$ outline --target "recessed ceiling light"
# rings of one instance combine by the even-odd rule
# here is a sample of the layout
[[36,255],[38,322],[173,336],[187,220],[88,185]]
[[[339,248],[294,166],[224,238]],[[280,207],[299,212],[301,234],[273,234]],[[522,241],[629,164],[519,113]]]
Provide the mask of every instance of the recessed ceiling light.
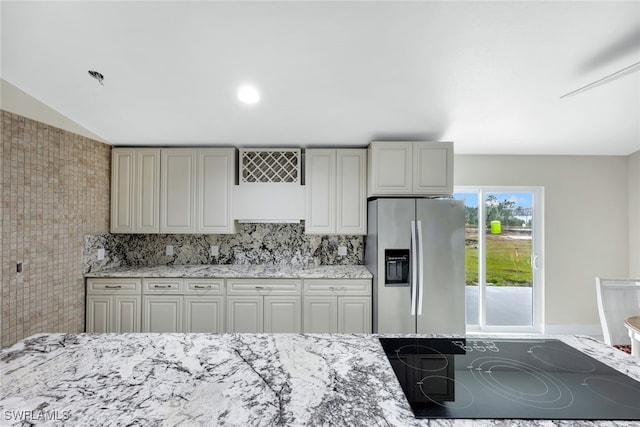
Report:
[[260,99],[260,95],[255,87],[248,85],[246,85],[239,88],[237,95],[240,101],[246,104],[256,104]]

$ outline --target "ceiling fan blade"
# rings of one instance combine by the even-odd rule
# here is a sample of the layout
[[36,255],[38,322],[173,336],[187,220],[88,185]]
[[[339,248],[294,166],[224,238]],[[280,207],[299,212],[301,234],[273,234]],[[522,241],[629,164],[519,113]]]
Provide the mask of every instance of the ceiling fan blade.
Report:
[[596,87],[612,81],[622,77],[633,72],[640,70],[640,61],[633,64],[613,73],[608,75],[589,84],[579,88],[566,94],[561,96],[560,99],[569,97],[583,92]]

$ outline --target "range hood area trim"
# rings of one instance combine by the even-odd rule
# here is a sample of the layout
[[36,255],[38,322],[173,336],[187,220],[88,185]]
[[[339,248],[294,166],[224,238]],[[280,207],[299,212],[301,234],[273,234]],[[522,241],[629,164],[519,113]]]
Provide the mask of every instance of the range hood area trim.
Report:
[[306,196],[305,187],[297,183],[245,183],[233,186],[233,219],[241,223],[298,223],[305,218],[305,204]]

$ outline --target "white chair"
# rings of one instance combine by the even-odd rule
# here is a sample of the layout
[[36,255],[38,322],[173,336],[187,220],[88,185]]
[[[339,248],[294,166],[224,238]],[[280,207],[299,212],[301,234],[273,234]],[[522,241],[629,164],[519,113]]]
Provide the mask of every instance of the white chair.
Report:
[[596,277],[597,304],[605,343],[615,347],[628,347],[632,344],[628,331],[624,324],[625,319],[632,316],[640,316],[640,278],[606,278]]

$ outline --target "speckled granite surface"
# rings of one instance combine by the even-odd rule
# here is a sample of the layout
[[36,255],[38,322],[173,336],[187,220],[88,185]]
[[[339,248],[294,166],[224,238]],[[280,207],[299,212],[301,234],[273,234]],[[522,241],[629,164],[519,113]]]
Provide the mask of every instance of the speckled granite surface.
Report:
[[[43,334],[28,338],[0,352],[2,384],[0,407],[4,425],[24,425],[25,413],[35,425],[99,425],[278,426],[501,426],[634,426],[637,422],[609,422],[534,420],[416,420],[375,335],[160,334]],[[563,341],[640,381],[640,365],[637,359],[587,337],[560,337]]]
[[[85,245],[83,253],[84,273],[116,267],[134,266],[139,267],[162,265],[199,265],[203,264],[220,265],[230,264],[239,265],[267,264],[300,266],[307,265],[362,265],[364,261],[364,236],[324,235],[306,235],[302,224],[239,224],[238,233],[229,235],[149,234],[102,234],[85,236]],[[219,246],[219,255],[213,257],[210,253],[210,245]],[[165,251],[166,245],[173,245],[175,254],[167,256]],[[346,246],[347,256],[338,256],[338,246]],[[105,249],[105,260],[97,259],[97,249]]]
[[368,279],[372,278],[371,273],[363,265],[341,266],[323,266],[305,267],[270,265],[174,265],[170,266],[142,267],[118,267],[85,274],[85,277],[153,277],[218,278],[321,278]]

